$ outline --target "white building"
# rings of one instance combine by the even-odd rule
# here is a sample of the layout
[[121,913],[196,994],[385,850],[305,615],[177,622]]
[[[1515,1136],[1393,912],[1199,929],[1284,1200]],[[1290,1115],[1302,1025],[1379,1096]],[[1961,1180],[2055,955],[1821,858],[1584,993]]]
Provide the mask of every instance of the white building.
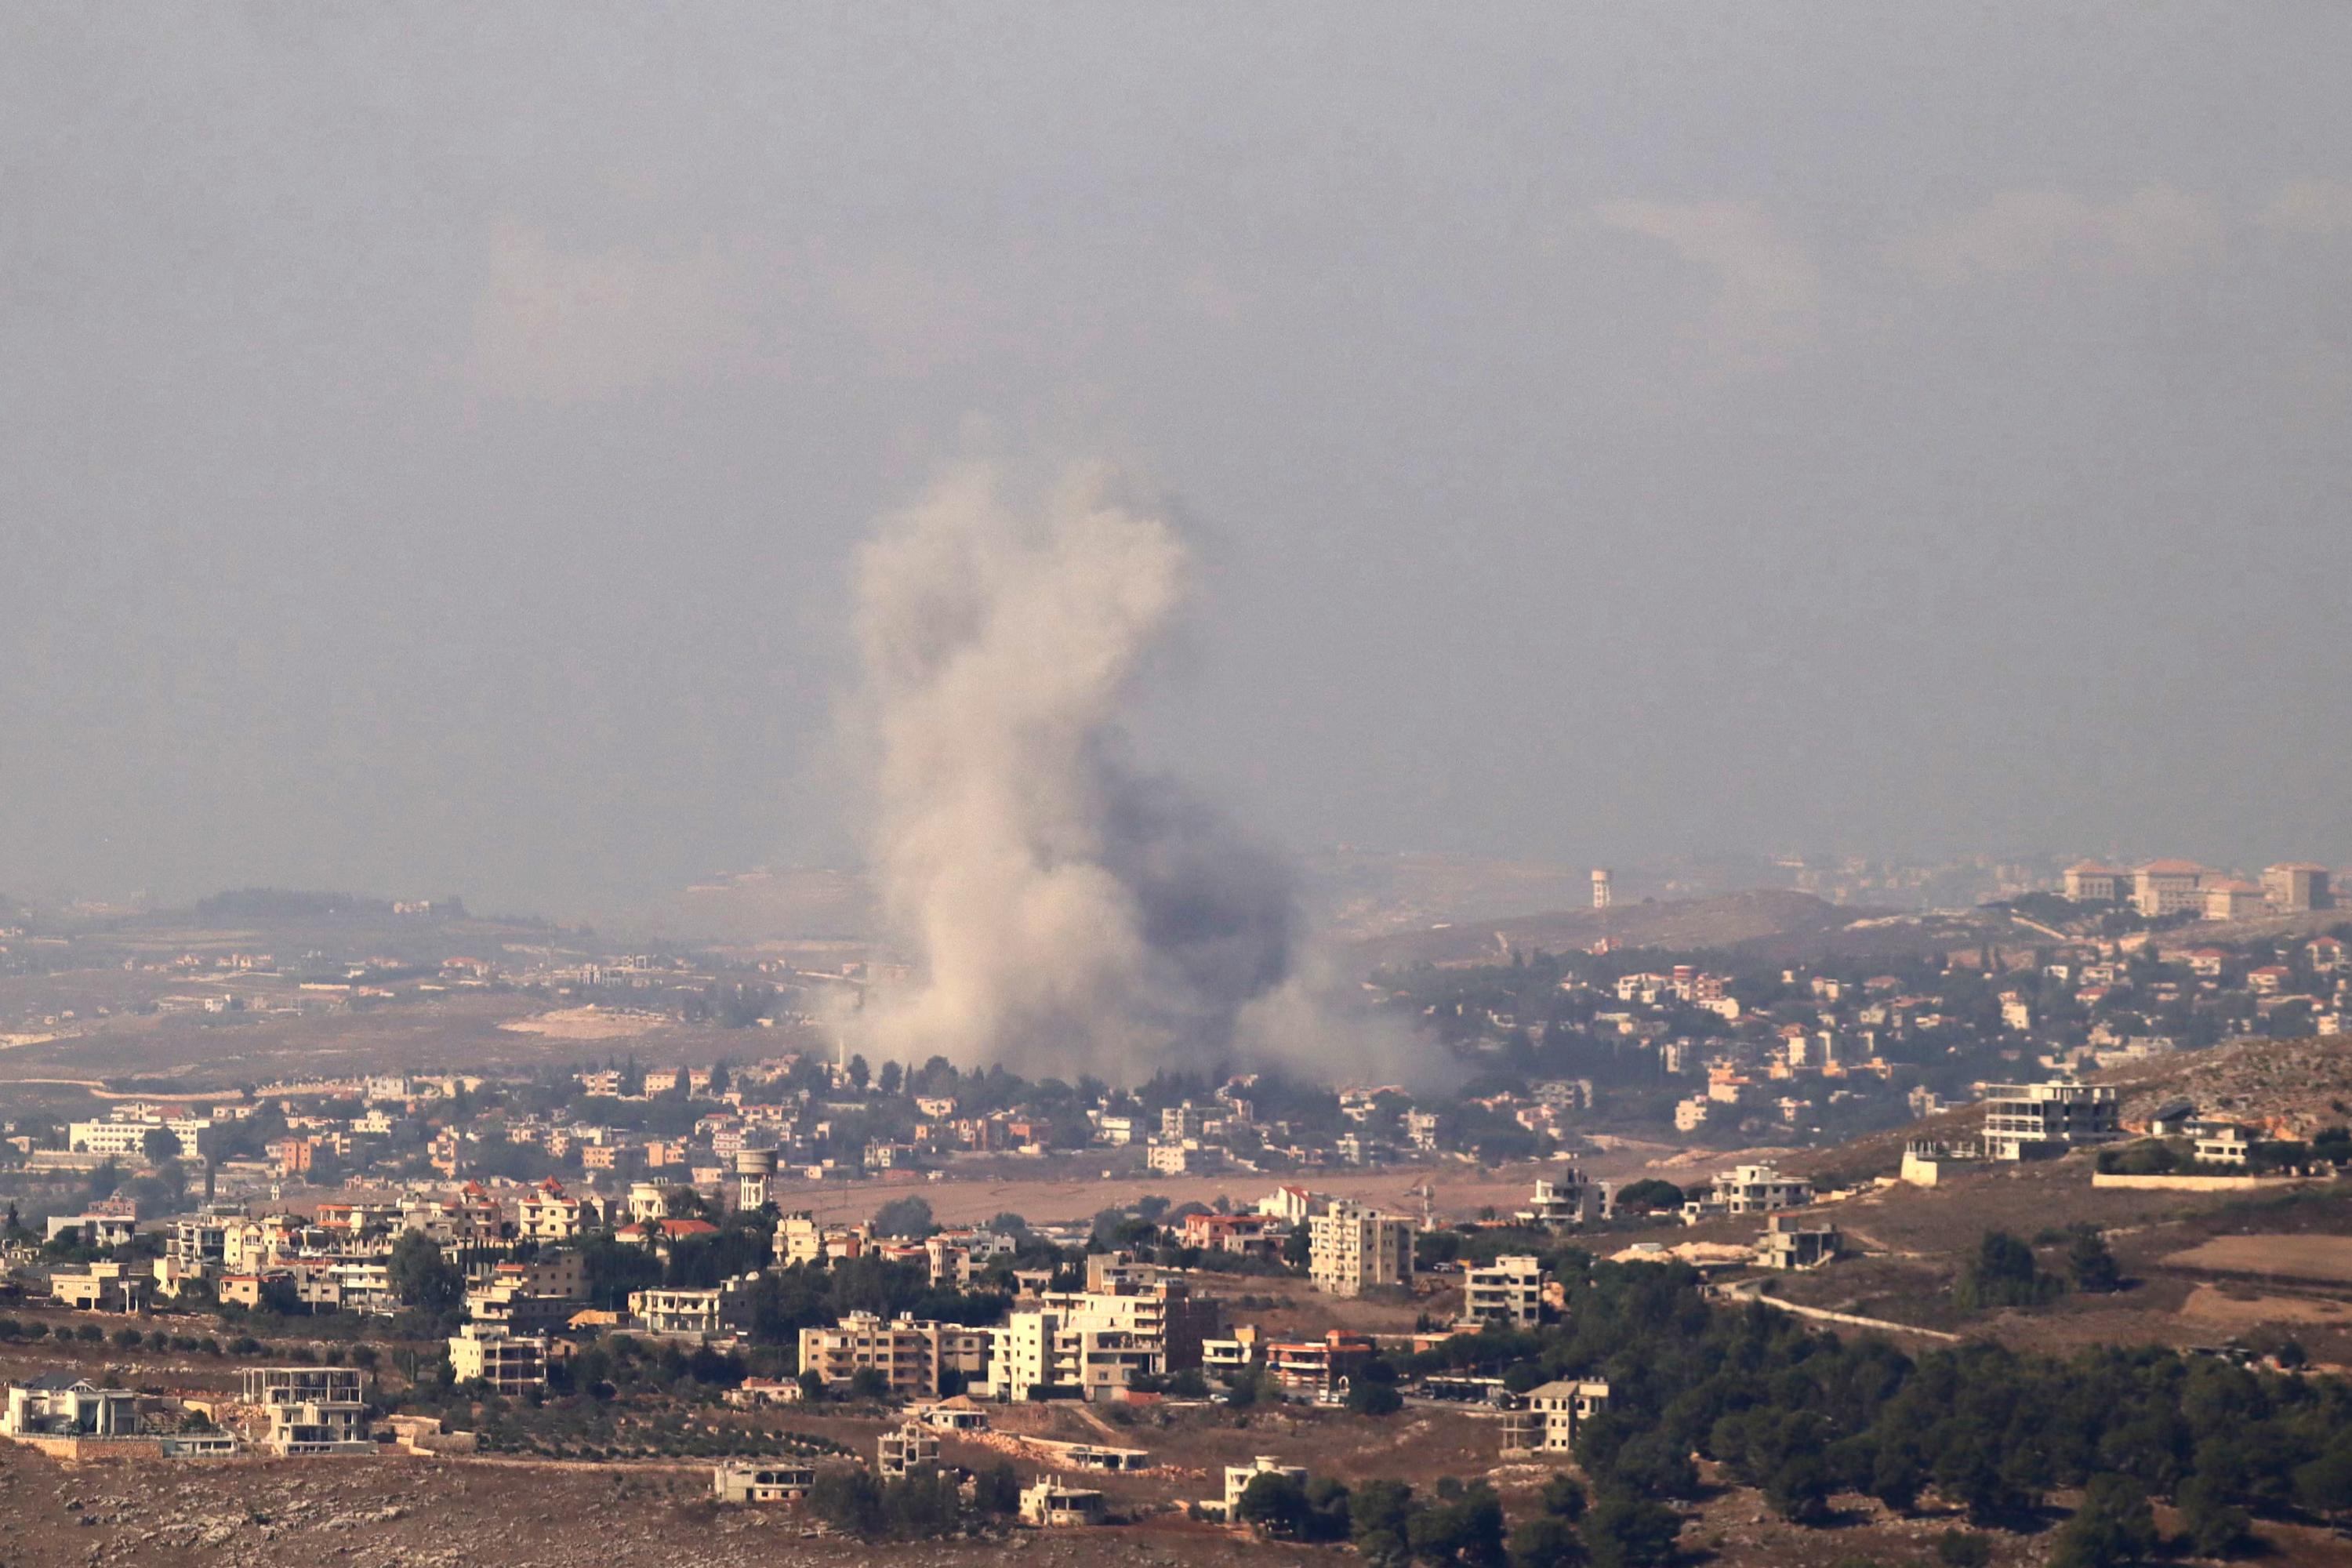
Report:
[[1464,1322],[1495,1323],[1512,1328],[1530,1328],[1540,1320],[1543,1277],[1538,1258],[1529,1254],[1498,1257],[1493,1263],[1466,1269]]
[[1310,1276],[1318,1289],[1350,1298],[1376,1287],[1410,1286],[1413,1274],[1414,1223],[1409,1218],[1383,1214],[1360,1204],[1340,1201],[1309,1219]]
[[2061,1155],[2071,1148],[2109,1142],[2122,1136],[2116,1091],[2112,1087],[2056,1079],[2034,1085],[1988,1085],[1983,1092],[1985,1152],[1990,1158],[2011,1161]]

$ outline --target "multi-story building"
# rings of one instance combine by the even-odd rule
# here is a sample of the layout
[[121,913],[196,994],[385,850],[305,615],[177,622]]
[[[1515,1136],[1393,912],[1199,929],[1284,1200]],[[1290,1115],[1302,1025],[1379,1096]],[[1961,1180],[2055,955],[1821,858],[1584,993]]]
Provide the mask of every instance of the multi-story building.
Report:
[[2096,904],[2119,903],[2131,884],[2131,873],[2118,868],[2086,859],[2069,867],[2063,874],[2064,896],[2074,901]]
[[1529,1452],[1572,1453],[1578,1425],[1606,1409],[1611,1396],[1608,1382],[1560,1380],[1539,1385],[1524,1395],[1521,1407],[1505,1413],[1501,1447],[1506,1454]]
[[1985,1109],[1983,1144],[1988,1158],[2010,1161],[2061,1155],[2073,1147],[2107,1142],[2122,1136],[2116,1091],[2112,1087],[2058,1079],[2035,1085],[1987,1085],[1981,1097]]
[[468,1323],[447,1341],[454,1378],[460,1384],[480,1381],[500,1394],[518,1396],[545,1385],[548,1341],[544,1336],[511,1333],[494,1325]]
[[2299,912],[2333,908],[2329,868],[2311,863],[2288,863],[2267,867],[2263,874],[2263,886],[2268,903],[2284,912]]
[[102,1389],[77,1373],[62,1372],[37,1375],[15,1384],[8,1390],[5,1414],[0,1414],[0,1436],[130,1436],[138,1431],[135,1393],[127,1389]]
[[2134,903],[2141,916],[2151,919],[2179,913],[2201,914],[2203,910],[2203,887],[2212,873],[2196,862],[2179,859],[2158,859],[2140,866],[2134,874]]
[[711,1288],[656,1288],[629,1294],[629,1314],[645,1331],[657,1336],[691,1338],[705,1341],[744,1329],[750,1325],[752,1290],[760,1276],[747,1273]]
[[714,1467],[713,1497],[720,1502],[769,1503],[794,1501],[806,1495],[814,1483],[814,1466],[785,1460],[724,1461]]
[[286,1457],[373,1452],[376,1446],[366,1436],[365,1373],[356,1367],[276,1366],[244,1369],[241,1374],[242,1402],[265,1411],[267,1423],[258,1445],[266,1451]]
[[1498,1257],[1490,1264],[1469,1268],[1465,1272],[1463,1321],[1481,1324],[1493,1323],[1515,1329],[1534,1326],[1540,1319],[1543,1277],[1539,1259],[1530,1254]]
[[846,1388],[859,1370],[870,1370],[879,1374],[894,1394],[902,1397],[938,1397],[943,1372],[975,1380],[989,1373],[992,1331],[901,1317],[886,1321],[868,1311],[846,1316],[832,1328],[803,1328],[799,1341],[800,1365],[803,1374],[814,1373],[832,1388]]
[[1813,1193],[1810,1182],[1801,1177],[1787,1176],[1769,1165],[1745,1164],[1717,1173],[1711,1194],[1719,1213],[1737,1215],[1801,1207],[1812,1203]]
[[1841,1236],[1834,1226],[1826,1224],[1808,1226],[1790,1214],[1780,1213],[1769,1215],[1767,1228],[1757,1243],[1756,1261],[1760,1268],[1776,1270],[1798,1270],[1812,1268],[1834,1259],[1840,1251]]
[[2202,890],[2204,918],[2209,921],[2221,921],[2253,918],[2265,912],[2269,907],[2263,885],[2242,879],[2220,879],[2207,881]]
[[912,1421],[882,1433],[877,1441],[877,1474],[883,1479],[901,1479],[923,1468],[937,1468],[940,1458],[940,1437],[937,1430],[920,1421]]
[[1336,1201],[1309,1219],[1309,1272],[1316,1288],[1328,1293],[1354,1297],[1370,1289],[1410,1285],[1413,1273],[1414,1224],[1410,1218],[1387,1215],[1354,1202]]

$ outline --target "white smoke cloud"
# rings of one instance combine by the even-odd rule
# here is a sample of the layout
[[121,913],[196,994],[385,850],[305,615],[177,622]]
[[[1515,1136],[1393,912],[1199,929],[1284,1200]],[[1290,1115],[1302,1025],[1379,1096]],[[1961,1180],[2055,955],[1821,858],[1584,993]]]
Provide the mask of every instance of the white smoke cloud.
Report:
[[1014,504],[995,470],[977,466],[951,473],[908,512],[886,521],[857,563],[856,602],[864,679],[856,718],[870,760],[872,855],[893,929],[918,958],[912,984],[873,992],[850,1028],[862,1049],[912,1062],[938,1053],[960,1063],[1132,1081],[1161,1067],[1193,1068],[1328,1052],[1335,1031],[1297,979],[1300,924],[1289,866],[1277,852],[1170,776],[1138,765],[1120,722],[1141,676],[1182,615],[1192,585],[1192,552],[1167,519],[1123,499],[1117,477],[1098,468],[1074,471],[1033,504]]

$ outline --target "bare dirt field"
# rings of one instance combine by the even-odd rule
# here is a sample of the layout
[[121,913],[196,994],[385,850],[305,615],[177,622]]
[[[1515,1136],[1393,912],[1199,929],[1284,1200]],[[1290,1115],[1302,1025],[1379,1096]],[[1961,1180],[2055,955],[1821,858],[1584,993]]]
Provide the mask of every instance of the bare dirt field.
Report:
[[2217,1237],[2168,1257],[2164,1263],[2175,1268],[2352,1286],[2352,1236],[2297,1235],[2233,1235]]

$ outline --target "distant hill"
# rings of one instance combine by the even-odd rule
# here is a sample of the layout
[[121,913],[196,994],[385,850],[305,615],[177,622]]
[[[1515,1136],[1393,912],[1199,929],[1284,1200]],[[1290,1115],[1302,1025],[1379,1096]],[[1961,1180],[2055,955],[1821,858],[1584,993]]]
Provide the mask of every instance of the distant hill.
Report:
[[352,918],[373,919],[390,916],[393,911],[392,900],[360,897],[348,893],[253,888],[224,891],[197,901],[193,912],[204,921],[226,923],[294,923]]
[[1622,945],[1681,950],[1726,949],[1790,937],[1822,939],[1876,912],[1836,906],[1808,893],[1762,889],[1716,899],[1624,904],[1603,910],[1565,910],[1479,921],[1465,921],[1369,939],[1354,944],[1350,952],[1365,970],[1423,963],[1457,964],[1496,961],[1514,952],[1582,950],[1607,937]]
[[[2352,1123],[2352,1037],[2335,1036],[2276,1040],[2263,1038],[2241,1040],[2200,1051],[2178,1052],[2089,1075],[2084,1081],[2116,1086],[2124,1121],[2137,1123],[2170,1101],[2188,1100],[2203,1111],[2221,1118],[2273,1126],[2303,1137],[2330,1124]],[[1918,1121],[1865,1135],[1843,1143],[1787,1155],[1778,1163],[1802,1173],[1835,1172],[1849,1175],[1892,1173],[1900,1164],[1904,1146],[1910,1139],[1969,1140],[1977,1136],[1984,1120],[1981,1106],[1967,1103]],[[2013,1081],[2036,1081],[2038,1069],[2022,1068],[2011,1075]]]

